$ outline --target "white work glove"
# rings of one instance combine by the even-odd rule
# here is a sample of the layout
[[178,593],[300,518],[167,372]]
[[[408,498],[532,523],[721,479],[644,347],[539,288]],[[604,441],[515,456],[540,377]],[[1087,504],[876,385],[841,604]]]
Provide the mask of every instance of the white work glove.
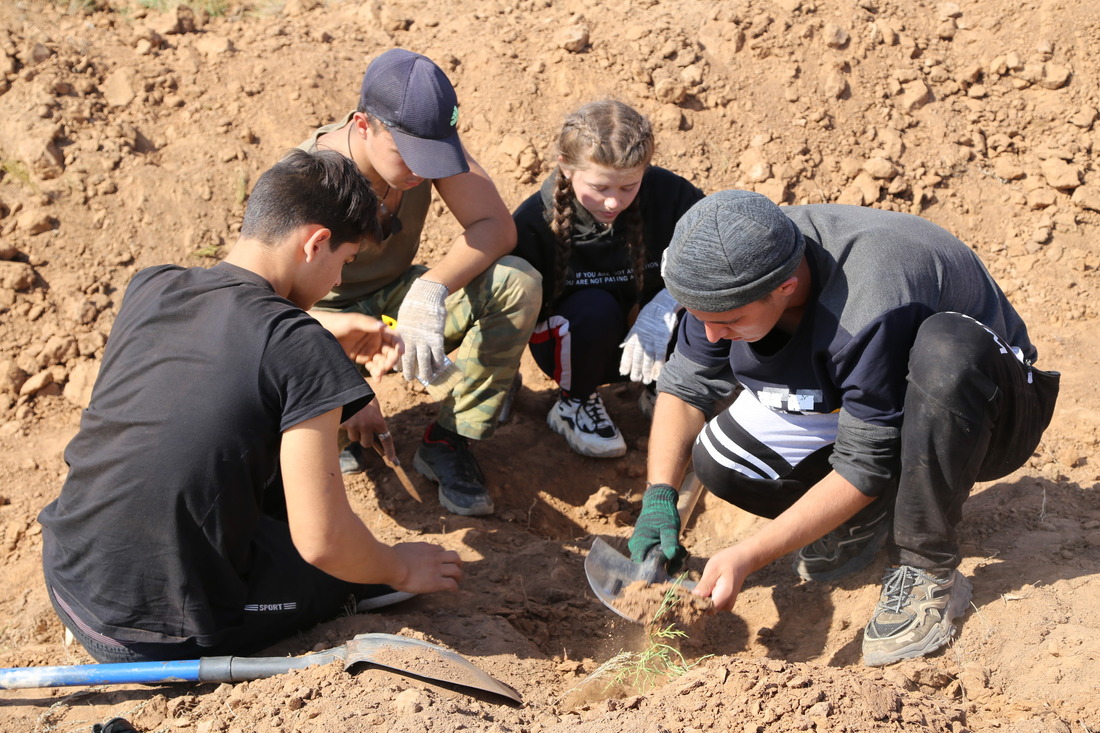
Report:
[[663,366],[669,342],[677,323],[676,313],[680,306],[673,298],[666,289],[662,289],[654,298],[641,309],[635,322],[621,346],[623,350],[620,366],[620,374],[627,376],[633,381],[648,384],[656,380]]
[[444,302],[449,293],[447,287],[442,284],[420,278],[414,281],[399,309],[397,319],[397,330],[405,345],[405,351],[402,357],[402,371],[406,380],[417,378],[426,384],[436,376],[446,363],[446,353],[444,347],[444,327],[446,310]]

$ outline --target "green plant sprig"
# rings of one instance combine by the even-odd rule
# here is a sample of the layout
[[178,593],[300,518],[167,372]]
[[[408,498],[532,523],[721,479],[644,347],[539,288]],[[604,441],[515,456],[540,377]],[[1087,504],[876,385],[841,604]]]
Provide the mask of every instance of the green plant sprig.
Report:
[[685,674],[712,654],[708,654],[690,663],[673,643],[681,639],[688,638],[687,634],[673,623],[662,626],[657,623],[678,604],[683,602],[679,592],[686,573],[675,580],[666,591],[646,630],[646,646],[641,652],[622,652],[603,664],[591,676],[597,679],[605,675],[608,679],[605,690],[620,686],[627,686],[643,694],[663,681],[674,679]]

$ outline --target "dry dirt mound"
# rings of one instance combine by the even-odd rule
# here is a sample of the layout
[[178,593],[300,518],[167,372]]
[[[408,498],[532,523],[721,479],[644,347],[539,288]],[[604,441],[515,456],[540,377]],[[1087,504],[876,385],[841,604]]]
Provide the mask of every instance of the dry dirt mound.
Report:
[[[348,615],[270,650],[288,655],[333,646],[365,631],[395,632],[443,643],[521,692],[526,704],[517,709],[372,669],[354,677],[328,667],[240,685],[0,692],[0,729],[77,731],[114,715],[130,716],[144,730],[246,731],[393,730],[894,730],[921,725],[933,730],[1080,731],[1100,730],[1100,496],[1092,456],[1100,439],[1093,385],[1100,377],[1094,333],[1098,310],[1100,175],[1096,169],[1100,10],[1085,0],[968,3],[873,0],[623,1],[605,6],[573,0],[455,0],[451,3],[294,0],[232,4],[218,17],[182,6],[161,12],[127,0],[22,0],[0,4],[0,561],[6,592],[0,598],[0,666],[82,663],[87,655],[66,645],[42,588],[37,511],[55,496],[65,473],[61,449],[73,434],[125,284],[137,268],[158,263],[211,264],[233,240],[251,182],[285,150],[353,106],[366,60],[395,44],[428,54],[445,67],[460,93],[463,138],[513,207],[531,193],[550,165],[548,149],[564,114],[592,98],[615,95],[649,115],[658,129],[658,163],[714,190],[749,187],[784,203],[844,202],[919,213],[951,229],[978,251],[1030,324],[1045,367],[1064,371],[1063,396],[1045,443],[1021,472],[977,492],[965,509],[963,570],[975,580],[974,606],[954,647],[933,658],[873,671],[859,665],[860,632],[879,592],[877,569],[826,587],[797,583],[781,561],[750,578],[734,613],[708,619],[683,649],[695,669],[642,695],[569,694],[617,653],[640,644],[639,631],[606,611],[587,589],[581,564],[592,537],[625,538],[639,508],[647,427],[628,385],[605,389],[605,400],[633,448],[623,459],[601,462],[576,457],[544,427],[551,386],[527,360],[515,419],[478,451],[500,508],[493,519],[464,519],[412,503],[382,463],[348,482],[356,507],[388,542],[420,535],[458,550],[469,563],[463,590],[375,615]],[[750,532],[757,521],[710,499],[687,529],[690,566]],[[406,462],[433,409],[424,396],[395,377],[382,380],[380,393]],[[431,262],[458,230],[438,201],[426,229],[425,260]]]

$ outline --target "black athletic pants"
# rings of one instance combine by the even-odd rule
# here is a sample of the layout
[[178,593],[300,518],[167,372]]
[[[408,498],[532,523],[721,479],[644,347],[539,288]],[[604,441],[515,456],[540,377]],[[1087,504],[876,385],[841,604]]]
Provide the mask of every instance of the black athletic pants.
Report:
[[[955,528],[961,518],[962,507],[976,481],[991,481],[1013,472],[1028,461],[1052,417],[1059,386],[1059,373],[1041,371],[1021,362],[1001,339],[972,318],[956,313],[939,313],[928,318],[920,327],[911,352],[900,444],[900,471],[896,494],[883,496],[852,519],[858,522],[886,510],[893,509],[893,531],[888,547],[891,562],[926,569],[956,568],[960,560]],[[774,517],[783,512],[831,470],[828,459],[832,447],[816,451],[775,479],[752,478],[717,464],[699,441],[692,452],[695,472],[712,493],[756,515]]]

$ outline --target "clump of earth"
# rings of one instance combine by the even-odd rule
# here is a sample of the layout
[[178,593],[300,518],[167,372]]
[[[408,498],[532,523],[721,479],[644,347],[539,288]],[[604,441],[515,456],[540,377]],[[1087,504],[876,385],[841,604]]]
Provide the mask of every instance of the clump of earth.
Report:
[[[416,504],[381,459],[346,483],[353,504],[383,541],[423,538],[459,551],[467,578],[457,593],[418,598],[374,614],[347,613],[265,651],[275,657],[338,647],[362,632],[396,633],[449,648],[521,695],[521,706],[378,668],[325,665],[240,684],[130,685],[0,692],[0,729],[73,732],[120,715],[142,730],[217,733],[346,730],[434,731],[783,730],[1087,731],[1100,729],[1100,473],[1093,461],[1100,441],[1098,325],[1100,89],[1100,8],[1082,0],[982,3],[813,0],[634,0],[602,5],[570,0],[343,1],[205,0],[188,7],[169,0],[19,0],[0,4],[0,569],[0,667],[72,665],[91,661],[79,646],[68,645],[43,589],[38,511],[56,495],[65,476],[64,447],[75,432],[126,285],[136,270],[159,263],[212,266],[235,240],[248,193],[259,174],[316,128],[353,108],[368,59],[394,45],[425,53],[442,65],[460,94],[462,139],[513,208],[533,192],[555,162],[550,148],[565,114],[592,99],[613,95],[649,115],[657,132],[656,162],[707,190],[754,189],[783,204],[833,202],[911,212],[936,221],[974,248],[1028,323],[1043,367],[1064,373],[1053,424],[1027,465],[1005,479],[975,487],[958,532],[975,599],[954,643],[938,654],[876,670],[860,663],[861,632],[878,597],[883,559],[835,584],[802,583],[782,559],[749,577],[732,612],[706,616],[680,648],[691,668],[642,692],[569,694],[609,660],[644,643],[644,631],[607,610],[588,589],[582,563],[595,536],[621,544],[637,518],[644,486],[648,428],[634,385],[609,385],[601,394],[631,448],[623,458],[601,461],[576,456],[544,425],[554,387],[525,355],[515,417],[475,449],[498,508],[490,518],[463,518],[440,509],[432,485],[412,471],[425,504]],[[707,495],[682,535],[696,574],[710,555],[750,534],[763,523]],[[390,374],[375,385],[405,466],[435,408],[423,391]],[[426,225],[420,260],[431,265],[446,251],[459,226],[436,199]]]
[[680,583],[670,582],[650,583],[638,580],[624,587],[614,602],[614,606],[625,616],[640,621],[651,632],[671,627],[685,633],[700,623],[705,616],[714,612],[714,603],[710,599],[694,595]]

